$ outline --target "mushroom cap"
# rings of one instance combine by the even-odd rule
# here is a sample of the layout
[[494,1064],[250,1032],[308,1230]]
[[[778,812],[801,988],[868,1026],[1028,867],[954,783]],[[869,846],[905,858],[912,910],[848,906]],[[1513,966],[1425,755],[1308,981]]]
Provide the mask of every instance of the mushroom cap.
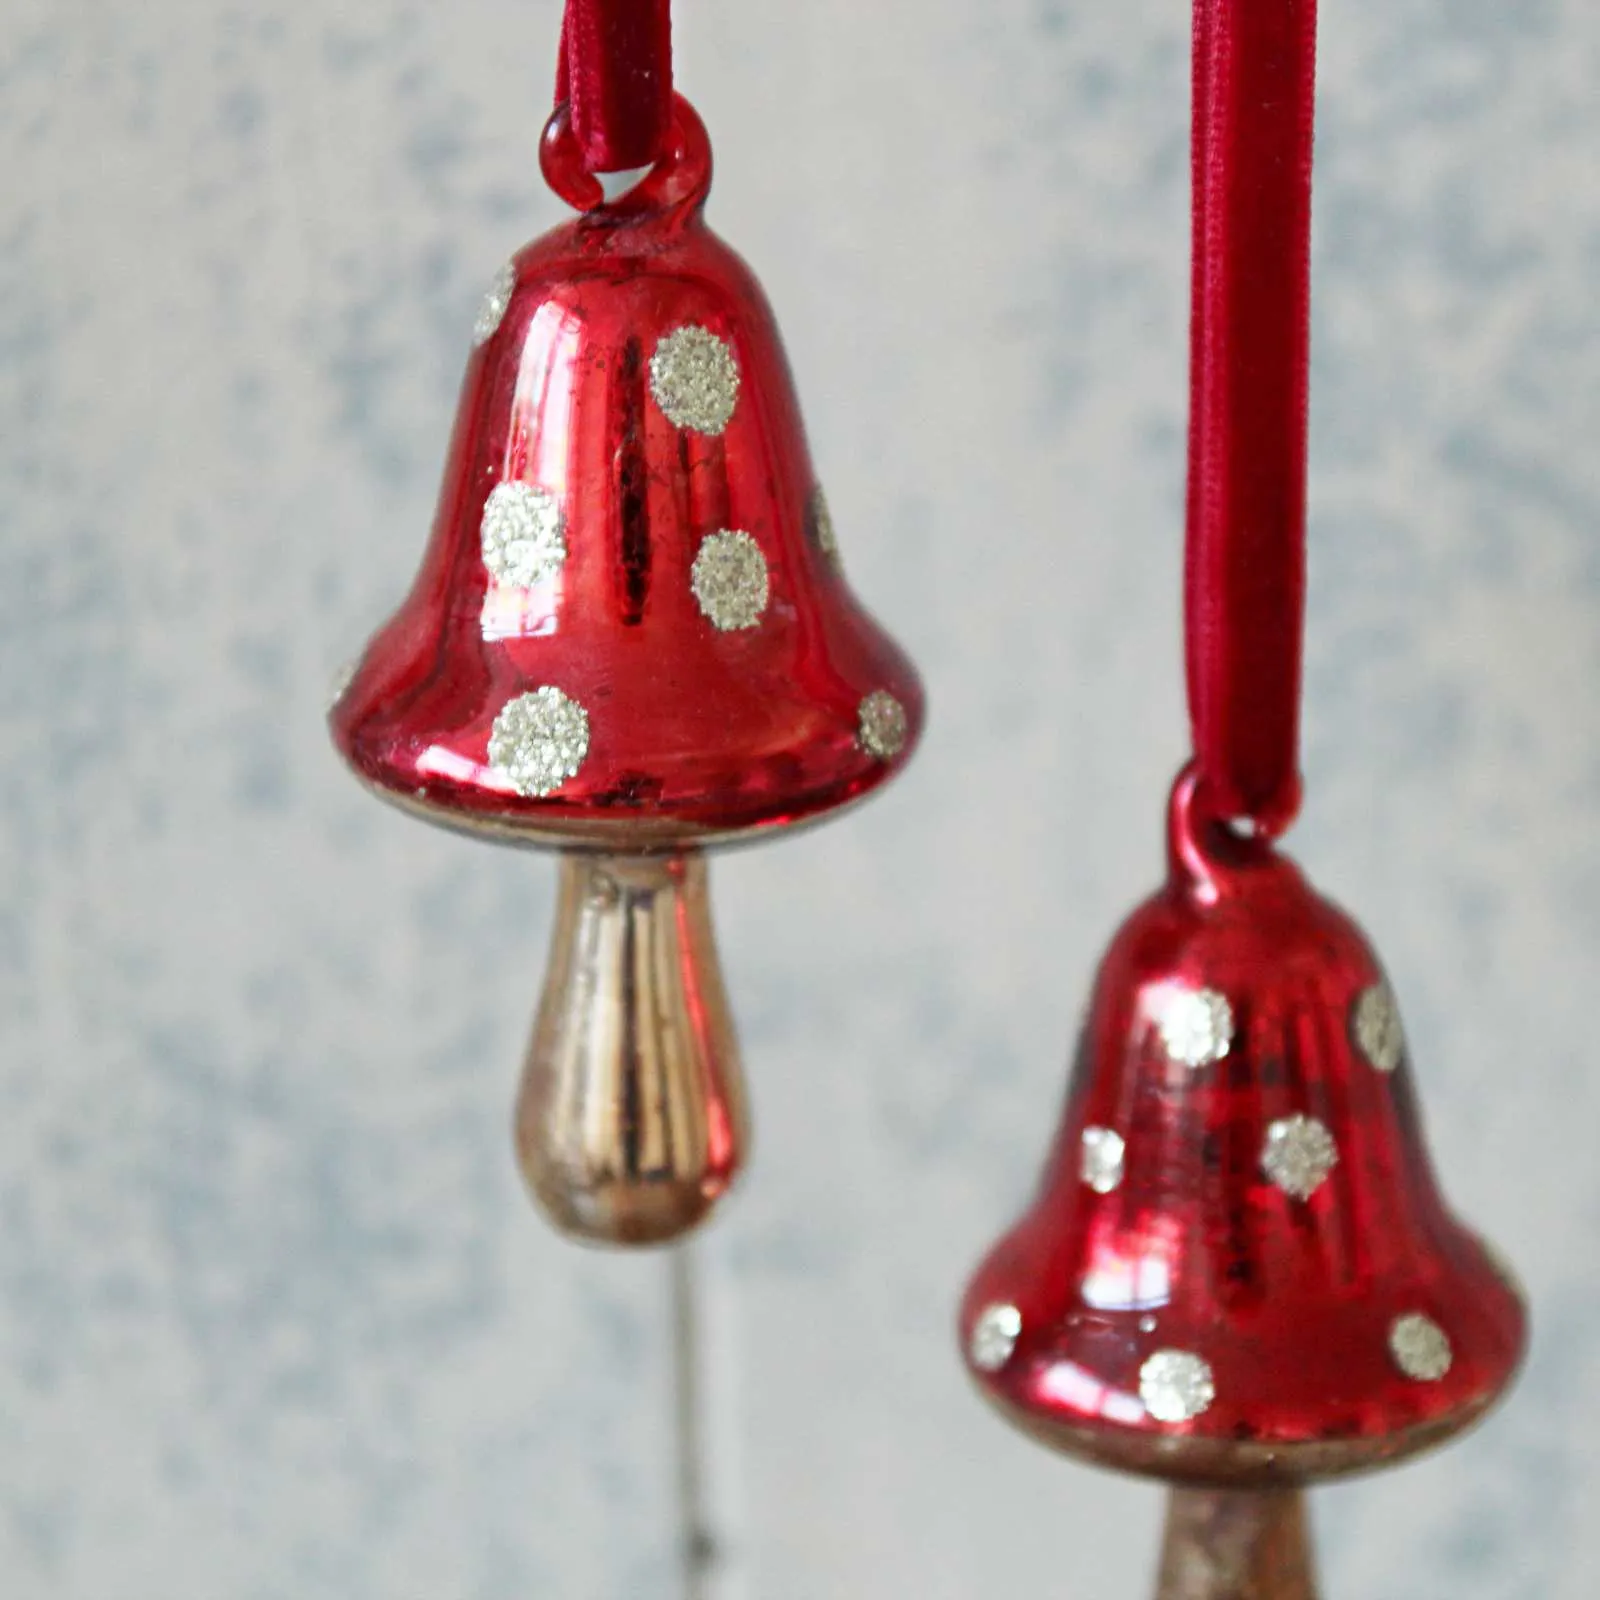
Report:
[[980,1388],[1014,1422],[1065,1450],[1161,1477],[1216,1482],[1296,1481],[1362,1470],[1422,1448],[1471,1424],[1509,1384],[1525,1347],[1525,1309],[1507,1268],[1444,1204],[1429,1163],[1397,1010],[1375,955],[1359,929],[1265,841],[1240,839],[1192,816],[1192,782],[1174,800],[1174,868],[1168,883],[1122,926],[1100,968],[1056,1142],[1035,1202],[977,1270],[960,1310],[964,1347]]
[[451,826],[533,842],[690,843],[816,818],[869,792],[907,760],[921,730],[924,700],[913,667],[853,596],[842,573],[778,333],[758,284],[740,259],[706,228],[700,213],[710,175],[703,130],[680,100],[676,169],[643,200],[603,207],[557,228],[521,252],[489,296],[467,371],[431,540],[409,597],[371,643],[329,718],[335,742],[358,776],[383,796]]

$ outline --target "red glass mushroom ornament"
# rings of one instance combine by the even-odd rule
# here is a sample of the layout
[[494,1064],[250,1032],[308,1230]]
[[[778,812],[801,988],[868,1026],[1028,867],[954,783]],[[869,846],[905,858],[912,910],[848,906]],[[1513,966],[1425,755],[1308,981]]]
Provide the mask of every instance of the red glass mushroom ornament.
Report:
[[703,222],[712,154],[698,115],[678,97],[667,151],[637,187],[609,203],[581,163],[565,106],[550,119],[540,151],[547,182],[581,214],[522,250],[495,281],[478,320],[431,541],[408,599],[373,640],[330,716],[337,748],[374,793],[427,820],[503,842],[559,848],[565,863],[551,958],[516,1113],[519,1157],[533,1192],[560,1228],[593,1242],[646,1243],[671,1239],[701,1220],[738,1171],[747,1134],[740,1067],[711,932],[703,851],[818,819],[867,795],[907,761],[923,724],[923,697],[913,667],[850,593],[811,461],[781,342],[755,277]]
[[1429,1167],[1398,1007],[1369,942],[1265,837],[1243,837],[1207,815],[1192,773],[1173,792],[1168,883],[1120,929],[1099,972],[1060,1129],[1036,1200],[975,1273],[961,1311],[964,1350],[979,1388],[1010,1420],[1068,1452],[1179,1482],[1265,1488],[1362,1470],[1409,1454],[1471,1425],[1509,1384],[1523,1352],[1526,1319],[1519,1292],[1484,1241],[1450,1214]]

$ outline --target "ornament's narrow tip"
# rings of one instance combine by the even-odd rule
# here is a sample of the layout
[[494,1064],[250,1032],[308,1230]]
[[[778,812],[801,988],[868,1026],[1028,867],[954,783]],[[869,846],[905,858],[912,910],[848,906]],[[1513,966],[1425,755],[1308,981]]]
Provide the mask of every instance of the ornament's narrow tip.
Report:
[[742,1069],[712,932],[704,859],[697,853],[649,856],[565,854],[550,959],[515,1114],[518,1159],[532,1194],[558,1228],[584,1242],[606,1245],[656,1245],[678,1239],[703,1221],[744,1164],[748,1135]]

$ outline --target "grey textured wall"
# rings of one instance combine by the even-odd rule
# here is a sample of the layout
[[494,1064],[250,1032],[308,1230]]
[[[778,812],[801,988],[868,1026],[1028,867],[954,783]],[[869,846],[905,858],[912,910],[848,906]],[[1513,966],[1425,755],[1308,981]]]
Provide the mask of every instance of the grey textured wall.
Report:
[[[6,0],[0,38],[0,1592],[21,1600],[624,1600],[677,1595],[663,1267],[573,1252],[536,1224],[513,1179],[504,1120],[546,936],[549,866],[433,835],[367,801],[337,768],[319,724],[332,671],[403,590],[419,553],[477,298],[508,250],[556,218],[532,160],[553,52],[556,0],[328,4]],[[1139,1594],[1152,1557],[1157,1495],[1056,1462],[999,1427],[965,1389],[948,1331],[959,1281],[1031,1183],[1091,962],[1116,919],[1155,878],[1163,787],[1184,750],[1176,630],[1185,328],[1187,8],[1180,1],[680,0],[680,74],[719,142],[714,221],[762,273],[784,324],[853,580],[922,662],[934,707],[925,753],[901,786],[847,823],[719,866],[719,916],[757,1097],[761,1148],[747,1190],[704,1242],[713,1494],[728,1552],[719,1598]],[[1600,1298],[1594,997],[1600,958],[1600,348],[1600,13],[1590,0],[1326,0],[1320,122],[1305,863],[1368,923],[1401,987],[1446,1182],[1522,1267],[1537,1309],[1536,1350],[1513,1404],[1477,1437],[1431,1462],[1321,1499],[1332,1592],[1366,1600],[1589,1600],[1600,1561]]]

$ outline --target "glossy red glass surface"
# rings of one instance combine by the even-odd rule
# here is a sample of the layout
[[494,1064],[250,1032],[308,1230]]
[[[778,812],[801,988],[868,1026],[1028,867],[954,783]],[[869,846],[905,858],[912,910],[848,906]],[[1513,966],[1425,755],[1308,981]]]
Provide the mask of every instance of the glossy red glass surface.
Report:
[[[972,1373],[1010,1418],[1082,1453],[1167,1476],[1225,1476],[1242,1461],[1293,1476],[1297,1445],[1310,1476],[1359,1468],[1448,1432],[1483,1410],[1511,1378],[1526,1340],[1523,1305],[1476,1235],[1454,1219],[1438,1191],[1423,1141],[1409,1061],[1383,1072],[1359,1045],[1353,1007],[1383,974],[1362,932],[1265,841],[1244,839],[1203,817],[1187,774],[1174,792],[1169,882],[1120,929],[1100,969],[1055,1147],[1035,1202],[974,1275],[960,1314],[965,1348],[987,1306],[1017,1307],[1021,1332],[998,1370]],[[1309,1198],[1297,1199],[1270,1181],[1261,1161],[1269,1125],[1298,1114],[1318,1118],[1335,1138],[1339,1159]],[[1227,1055],[1196,1068],[1169,1057],[1157,1021],[1173,995],[1205,989],[1227,997],[1235,1029]],[[1158,1422],[1141,1399],[1141,1367],[1159,1350],[1191,1352],[1210,1366],[1215,1399],[1192,1420]],[[1451,1346],[1448,1372],[1424,1381],[1402,1371],[1389,1341],[1396,1319],[1421,1313],[1442,1328]],[[1111,1128],[1126,1142],[1121,1183],[1101,1194],[1081,1174],[1084,1129]],[[1186,1453],[1188,1441],[1217,1441],[1235,1452]]]
[[[586,212],[520,252],[507,311],[468,366],[432,537],[408,600],[374,639],[330,718],[336,744],[367,783],[438,820],[543,838],[697,839],[809,819],[867,793],[908,759],[922,725],[923,697],[913,668],[852,595],[818,519],[815,478],[781,341],[758,283],[701,218],[712,166],[700,120],[677,100],[671,152],[632,193],[607,204],[585,171],[561,111],[548,128],[542,157],[551,186]],[[550,685],[585,708],[589,746],[578,772],[545,796],[521,794],[489,763],[494,718],[515,697]],[[495,486],[520,480],[555,496],[565,519],[566,559],[554,573],[526,588],[505,587],[486,568],[479,527]],[[689,326],[720,338],[738,363],[737,404],[720,434],[676,425],[652,396],[651,358],[665,336]],[[770,594],[760,625],[721,632],[697,606],[690,573],[702,539],[724,529],[753,537],[767,563]],[[888,754],[868,748],[859,729],[862,699],[882,690],[904,708],[904,740]]]

